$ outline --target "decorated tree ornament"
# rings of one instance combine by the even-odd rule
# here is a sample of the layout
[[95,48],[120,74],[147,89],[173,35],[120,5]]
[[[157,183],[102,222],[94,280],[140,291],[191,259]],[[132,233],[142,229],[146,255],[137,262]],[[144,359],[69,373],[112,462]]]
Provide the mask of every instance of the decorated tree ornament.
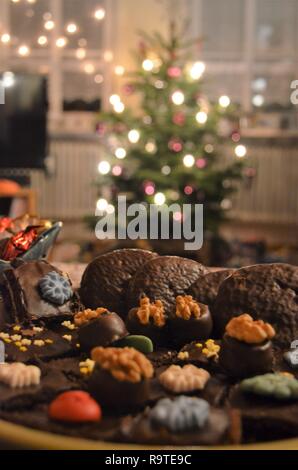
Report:
[[185,123],[186,117],[184,113],[182,112],[178,112],[174,114],[173,119],[173,123],[179,126],[183,126]]
[[171,78],[177,78],[181,77],[182,71],[180,67],[176,66],[170,66],[167,71],[167,75]]
[[183,145],[180,139],[176,138],[172,138],[169,142],[168,145],[169,149],[176,153],[178,153],[182,151],[183,147]]

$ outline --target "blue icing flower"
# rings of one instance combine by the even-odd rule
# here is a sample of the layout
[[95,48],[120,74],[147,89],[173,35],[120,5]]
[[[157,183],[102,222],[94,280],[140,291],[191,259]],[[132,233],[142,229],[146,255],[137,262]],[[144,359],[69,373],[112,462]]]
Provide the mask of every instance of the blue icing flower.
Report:
[[209,417],[210,407],[207,401],[197,398],[184,396],[180,396],[172,400],[168,398],[161,399],[149,413],[149,418],[152,424],[154,424],[166,427],[169,431],[174,433],[200,429],[204,427]]
[[51,271],[46,275],[42,278],[39,284],[40,289],[42,298],[47,301],[58,305],[62,305],[66,302],[72,297],[73,293],[70,283],[66,278],[62,276],[56,271]]

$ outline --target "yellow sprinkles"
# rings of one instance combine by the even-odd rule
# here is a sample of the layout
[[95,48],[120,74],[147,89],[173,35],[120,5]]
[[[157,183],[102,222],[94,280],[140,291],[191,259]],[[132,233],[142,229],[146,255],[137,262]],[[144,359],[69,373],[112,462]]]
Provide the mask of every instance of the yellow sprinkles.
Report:
[[213,358],[217,359],[219,354],[220,348],[220,346],[216,344],[214,340],[210,339],[205,342],[205,346],[202,350],[202,353],[208,358],[215,357]]

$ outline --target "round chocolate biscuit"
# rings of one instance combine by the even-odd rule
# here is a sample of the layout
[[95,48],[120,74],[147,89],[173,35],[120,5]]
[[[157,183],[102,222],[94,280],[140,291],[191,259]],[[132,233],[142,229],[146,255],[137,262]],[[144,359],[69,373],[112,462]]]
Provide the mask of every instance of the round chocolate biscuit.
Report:
[[138,271],[129,284],[127,296],[128,308],[134,308],[138,306],[141,297],[146,296],[153,302],[160,299],[164,305],[166,315],[171,316],[175,314],[176,297],[180,295],[184,295],[190,286],[201,276],[209,272],[203,265],[195,261],[189,259],[173,256],[156,257],[149,261]]
[[199,302],[209,306],[213,305],[217,295],[221,283],[236,270],[232,269],[225,269],[217,271],[208,273],[204,276],[200,276],[191,286],[186,294],[193,296],[192,297]]
[[245,313],[249,314],[255,319],[261,319],[271,324],[276,329],[276,337],[272,340],[276,346],[288,347],[291,342],[298,337],[298,267],[285,264],[269,264],[267,265],[257,265],[239,269],[221,283],[213,309],[213,317],[216,333],[222,336],[226,325],[232,317]]
[[99,307],[104,307],[111,311],[113,311],[125,318],[128,312],[125,301],[126,291],[129,281],[134,274],[149,260],[157,256],[154,252],[137,249],[121,249],[100,256],[94,259],[87,267],[83,275],[81,283],[80,292],[81,299],[86,308],[95,309]]

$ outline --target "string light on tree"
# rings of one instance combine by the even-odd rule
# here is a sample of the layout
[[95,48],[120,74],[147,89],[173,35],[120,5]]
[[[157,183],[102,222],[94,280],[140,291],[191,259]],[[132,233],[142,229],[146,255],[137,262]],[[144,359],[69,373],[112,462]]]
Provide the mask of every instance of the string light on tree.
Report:
[[105,17],[106,13],[104,8],[99,8],[95,10],[94,14],[94,18],[99,21],[103,20]]
[[189,154],[183,157],[183,163],[185,167],[189,168],[193,167],[195,163],[195,159],[193,155]]
[[115,176],[119,176],[122,174],[122,170],[123,171],[121,166],[119,165],[115,165],[112,169],[112,174]]
[[116,75],[119,76],[123,76],[125,72],[125,67],[121,65],[117,65],[114,70]]
[[63,48],[65,47],[67,43],[67,39],[64,37],[59,37],[56,41],[56,46],[59,48]]
[[90,63],[86,63],[84,66],[84,70],[86,74],[90,75],[94,74],[95,70],[95,68],[94,64]]
[[163,205],[164,203],[165,205],[166,198],[164,194],[160,192],[158,194],[157,192],[155,196],[154,197],[154,203],[159,206]]
[[24,45],[20,45],[18,49],[18,53],[21,57],[25,57],[29,56],[31,51],[30,52],[30,48],[27,45],[23,44]]
[[206,112],[204,111],[199,111],[196,115],[196,119],[199,124],[205,124],[207,122],[208,116]]
[[74,23],[69,23],[66,27],[66,31],[70,34],[74,34],[78,32],[78,26]]
[[243,158],[245,157],[247,153],[247,149],[244,145],[240,144],[241,145],[237,145],[235,149],[235,153],[238,158]]
[[104,52],[103,57],[105,61],[105,62],[109,63],[113,61],[114,56],[112,51],[108,50]]
[[188,196],[192,194],[193,193],[193,189],[190,185],[186,185],[188,186],[185,186],[184,191],[185,195],[189,195]]
[[155,141],[151,140],[146,143],[145,148],[146,152],[152,154],[156,153],[157,149],[157,147]]
[[214,151],[214,146],[211,144],[206,144],[204,148],[205,152],[209,154],[213,153]]
[[111,170],[111,166],[109,162],[107,161],[101,161],[98,165],[98,172],[103,175],[107,175],[110,171]]
[[76,55],[77,59],[81,60],[85,59],[87,54],[86,49],[82,48],[78,48],[76,51]]
[[222,95],[219,99],[219,104],[222,108],[226,108],[230,105],[231,101],[229,97],[226,95]]
[[106,209],[107,214],[110,215],[114,213],[115,212],[115,208],[112,204],[108,204],[107,208]]
[[108,204],[109,205],[107,200],[103,198],[100,198],[97,202],[96,207],[98,211],[106,212],[108,208]]
[[125,105],[120,101],[120,102],[115,103],[114,107],[114,111],[119,114],[123,113],[125,109]]
[[133,128],[130,132],[129,130],[128,137],[129,141],[134,144],[138,142],[140,138],[140,132],[138,130],[134,129]]
[[96,76],[95,74],[94,80],[96,84],[102,84],[104,80],[103,76],[101,74],[97,74]]
[[174,92],[171,97],[173,103],[178,106],[183,104],[185,99],[185,97],[182,91],[178,90]]
[[124,159],[126,157],[127,153],[125,149],[121,147],[120,147],[115,150],[115,154],[116,158],[120,159]]
[[252,102],[254,106],[259,107],[263,106],[265,101],[264,96],[260,94],[256,94],[258,95],[254,95],[252,99]]
[[193,64],[190,70],[190,75],[193,80],[197,80],[200,79],[205,71],[206,67],[204,62],[200,62],[198,61]]
[[53,20],[47,20],[44,24],[44,28],[49,31],[53,30],[55,26],[55,24]]
[[146,182],[144,185],[144,191],[146,195],[151,196],[155,193],[155,187],[154,183],[150,182]]
[[11,41],[11,37],[10,34],[6,33],[3,33],[1,36],[1,41],[3,44],[7,44]]
[[47,37],[42,35],[41,37],[40,35],[37,41],[40,46],[46,46],[48,43],[48,39]]
[[167,176],[171,173],[171,169],[170,166],[166,165],[162,167],[161,171],[163,175]]
[[120,96],[116,94],[114,94],[110,96],[109,101],[111,105],[115,106],[116,104],[121,102]]
[[143,69],[147,72],[148,72],[152,71],[154,67],[154,63],[153,61],[149,59],[145,59],[142,64]]

